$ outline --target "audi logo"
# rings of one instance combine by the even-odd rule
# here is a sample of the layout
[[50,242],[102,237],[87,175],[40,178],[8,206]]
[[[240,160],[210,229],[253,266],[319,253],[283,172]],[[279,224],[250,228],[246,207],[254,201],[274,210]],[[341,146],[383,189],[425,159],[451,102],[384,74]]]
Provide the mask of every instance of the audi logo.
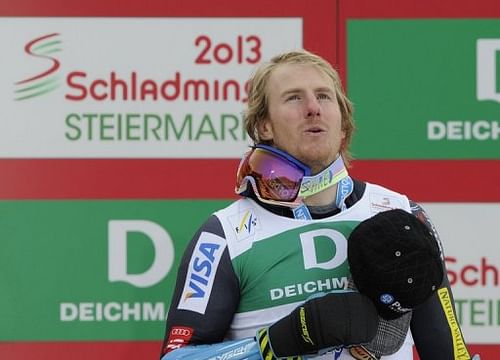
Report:
[[189,336],[191,335],[191,331],[190,329],[180,328],[173,328],[171,331],[171,335],[174,336]]

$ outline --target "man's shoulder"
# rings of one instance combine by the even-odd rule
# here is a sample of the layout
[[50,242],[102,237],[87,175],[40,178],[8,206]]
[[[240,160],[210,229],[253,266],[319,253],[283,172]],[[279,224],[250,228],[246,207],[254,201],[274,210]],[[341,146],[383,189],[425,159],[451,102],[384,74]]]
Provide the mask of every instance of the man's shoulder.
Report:
[[376,192],[384,192],[397,196],[401,196],[406,197],[406,194],[397,191],[389,188],[383,185],[367,182],[366,183],[366,189],[367,191]]
[[368,205],[373,213],[378,213],[378,212],[392,209],[396,208],[400,208],[408,210],[410,209],[410,201],[406,195],[388,188],[384,186],[377,184],[366,182],[366,186],[363,195],[362,199],[360,199],[360,203]]
[[406,196],[405,194],[401,193],[381,184],[373,183],[368,181],[364,181],[359,179],[353,178],[354,188],[353,194],[354,193],[360,198],[367,192],[372,191],[385,192],[393,194],[393,195]]
[[231,203],[225,207],[215,211],[213,215],[219,218],[224,217],[230,216],[234,214],[237,214],[246,209],[250,209],[255,208],[260,206],[256,202],[251,199],[246,197],[243,197]]

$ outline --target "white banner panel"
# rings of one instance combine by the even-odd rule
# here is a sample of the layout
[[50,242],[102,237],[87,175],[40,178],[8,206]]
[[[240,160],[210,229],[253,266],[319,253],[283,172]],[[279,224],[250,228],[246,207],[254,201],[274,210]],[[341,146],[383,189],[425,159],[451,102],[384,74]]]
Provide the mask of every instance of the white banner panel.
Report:
[[240,158],[249,142],[240,119],[246,100],[246,81],[256,65],[281,51],[302,48],[302,18],[33,18],[2,18],[0,24],[0,41],[2,48],[2,65],[0,69],[0,158]]
[[500,338],[500,236],[499,232],[500,216],[500,203],[426,203],[422,205],[433,221],[440,235],[443,245],[447,262],[448,276],[451,283],[455,299],[458,319],[462,326],[465,338],[468,343],[497,343]]

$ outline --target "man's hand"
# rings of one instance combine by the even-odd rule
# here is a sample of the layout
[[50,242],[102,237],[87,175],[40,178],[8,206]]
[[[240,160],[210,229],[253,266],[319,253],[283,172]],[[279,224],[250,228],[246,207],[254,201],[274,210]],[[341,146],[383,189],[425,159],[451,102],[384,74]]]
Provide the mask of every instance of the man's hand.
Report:
[[263,359],[272,359],[276,357],[282,357],[315,354],[324,349],[368,343],[375,337],[378,324],[378,316],[374,304],[365,296],[356,292],[344,292],[342,293],[332,293],[309,300],[297,308],[290,314],[269,327],[258,330],[257,339]]

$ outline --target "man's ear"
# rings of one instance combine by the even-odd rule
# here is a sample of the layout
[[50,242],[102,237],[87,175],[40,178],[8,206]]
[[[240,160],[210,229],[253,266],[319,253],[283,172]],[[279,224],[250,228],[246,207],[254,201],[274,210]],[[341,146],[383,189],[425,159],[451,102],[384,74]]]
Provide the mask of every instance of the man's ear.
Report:
[[273,139],[273,131],[272,127],[271,122],[268,118],[265,118],[259,123],[258,128],[259,136],[261,141],[262,140],[269,141]]

